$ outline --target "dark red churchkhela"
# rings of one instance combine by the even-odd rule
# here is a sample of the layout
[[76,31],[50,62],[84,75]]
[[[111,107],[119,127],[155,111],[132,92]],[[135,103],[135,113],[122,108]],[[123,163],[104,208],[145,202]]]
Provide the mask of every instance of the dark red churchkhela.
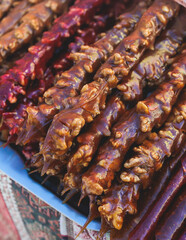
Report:
[[55,60],[53,64],[53,68],[55,69],[56,77],[57,78],[66,70],[73,66],[73,61],[71,55],[71,54],[79,51],[83,45],[88,45],[93,43],[98,39],[99,33],[103,32],[104,31],[108,28],[108,24],[115,21],[114,14],[112,10],[110,4],[106,12],[103,12],[100,16],[100,14],[94,16],[94,18],[89,22],[87,27],[83,27],[78,29],[73,42],[68,43],[68,50],[66,51],[62,51],[62,52],[59,57]]
[[[123,75],[120,70],[125,69],[125,75],[138,61],[144,50],[150,47],[161,30],[165,27],[167,23],[177,12],[179,8],[177,4],[171,1],[155,1],[149,9],[144,13],[137,26],[134,32],[123,40],[116,49],[111,57],[102,66],[95,76],[95,81],[85,85],[82,89],[80,96],[73,100],[76,104],[75,108],[61,111],[60,113],[56,114],[50,127],[40,152],[43,156],[46,162],[49,162],[51,158],[54,160],[66,153],[72,145],[72,141],[79,133],[85,124],[92,121],[96,116],[100,114],[101,109],[105,108],[105,100],[112,88],[116,87],[118,83]],[[126,67],[122,59],[129,55],[137,56],[133,58],[133,62]],[[144,37],[141,33],[146,31],[153,32],[148,36]],[[138,53],[136,46],[141,47]],[[150,25],[150,28],[144,28]],[[128,49],[131,49],[130,54],[129,53]]]
[[[107,222],[113,226],[117,229],[121,229],[123,223],[123,219],[126,213],[134,214],[137,210],[136,203],[139,197],[139,193],[140,187],[147,188],[151,181],[155,171],[157,171],[161,168],[166,157],[170,156],[179,150],[186,139],[186,133],[185,135],[186,127],[186,107],[185,90],[181,97],[165,124],[163,128],[157,133],[151,133],[148,140],[145,140],[141,146],[134,148],[135,155],[124,163],[125,170],[121,173],[120,178],[124,183],[120,185],[116,185],[112,188],[108,192],[105,197],[103,197],[101,205],[98,209],[99,209],[101,216],[105,218]],[[186,76],[177,75],[178,78],[186,78]],[[180,71],[186,71],[182,68]],[[175,71],[171,73],[174,75]],[[177,65],[177,66],[179,70],[179,66]],[[178,80],[177,83],[179,85]]]
[[77,63],[73,66],[67,71],[63,72],[56,83],[54,87],[45,92],[44,97],[45,103],[40,104],[39,106],[31,107],[27,109],[28,117],[25,122],[25,124],[21,130],[19,135],[18,142],[24,144],[30,141],[34,138],[40,140],[40,138],[46,135],[46,130],[54,115],[64,108],[69,108],[76,103],[72,100],[76,100],[74,97],[78,95],[82,87],[86,82],[90,80],[92,76],[97,70],[101,66],[102,62],[106,60],[113,51],[114,49],[122,40],[125,37],[131,32],[143,13],[148,6],[141,0],[134,9],[120,16],[118,24],[99,40],[95,43],[90,46],[83,46],[79,53],[75,53],[71,56]]
[[0,113],[2,113],[9,105],[17,102],[17,98],[21,95],[25,95],[25,89],[27,85],[37,77],[39,79],[43,77],[43,74],[46,68],[46,65],[52,56],[56,48],[60,47],[64,42],[67,39],[76,32],[80,25],[86,21],[89,21],[93,16],[95,11],[103,4],[103,0],[77,0],[67,13],[56,19],[54,24],[50,31],[45,32],[41,40],[36,45],[29,48],[29,53],[25,54],[23,58],[16,62],[16,65],[11,69],[5,75],[1,76],[0,83]]

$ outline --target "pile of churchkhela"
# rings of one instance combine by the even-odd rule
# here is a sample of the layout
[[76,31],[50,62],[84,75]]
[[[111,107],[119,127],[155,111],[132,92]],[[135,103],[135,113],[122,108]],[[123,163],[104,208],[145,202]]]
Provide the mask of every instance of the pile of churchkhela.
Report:
[[184,239],[184,191],[186,163],[186,87],[186,9],[172,0],[69,0],[1,0],[0,7],[0,93],[1,138],[8,144],[17,145],[25,157],[26,167],[38,172],[44,177],[54,176],[59,180],[60,194],[65,196],[65,203],[76,194],[80,193],[79,205],[83,198],[89,207],[88,219],[82,230],[95,218],[101,217],[101,228],[97,239],[101,239],[109,229],[111,239]]

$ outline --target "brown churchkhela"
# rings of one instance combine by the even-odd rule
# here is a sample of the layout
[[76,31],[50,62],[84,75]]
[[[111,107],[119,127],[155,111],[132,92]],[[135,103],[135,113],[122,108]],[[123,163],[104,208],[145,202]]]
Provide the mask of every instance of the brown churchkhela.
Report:
[[127,101],[131,101],[135,100],[136,102],[142,98],[143,90],[143,86],[147,85],[151,87],[158,85],[163,79],[161,77],[166,68],[167,63],[168,65],[168,60],[176,54],[183,41],[186,36],[186,27],[184,23],[185,16],[186,12],[186,9],[181,9],[181,13],[175,20],[168,29],[166,29],[155,43],[154,49],[152,50],[149,49],[142,57],[139,63],[128,76],[124,78],[124,79],[117,87],[123,94],[123,98]]
[[0,113],[4,112],[10,105],[16,103],[19,96],[19,99],[26,94],[25,89],[29,84],[36,79],[41,79],[46,69],[46,65],[51,58],[55,50],[63,44],[65,40],[74,34],[77,30],[85,21],[89,21],[93,16],[96,10],[103,4],[103,0],[76,0],[75,4],[71,6],[68,12],[55,20],[55,23],[49,31],[44,33],[42,39],[35,45],[29,48],[29,52],[25,54],[23,58],[16,62],[16,65],[5,74],[1,76],[0,83]]
[[46,129],[54,116],[57,113],[61,110],[69,107],[74,104],[72,101],[78,94],[82,87],[87,81],[91,79],[93,73],[101,66],[102,62],[106,60],[116,46],[120,43],[123,38],[127,36],[130,31],[132,31],[136,23],[140,18],[142,14],[145,10],[147,6],[143,1],[140,1],[134,9],[121,15],[119,23],[104,36],[94,44],[90,46],[83,46],[79,53],[75,53],[71,56],[77,61],[75,65],[67,71],[63,72],[54,87],[45,92],[44,97],[45,103],[38,106],[31,107],[27,109],[28,115],[27,119],[18,139],[18,142],[26,143],[33,139],[36,139],[46,135]]
[[4,14],[10,9],[13,3],[13,0],[2,0],[0,4],[0,20]]
[[28,9],[28,13],[25,14],[20,20],[20,25],[16,28],[2,36],[1,35],[0,42],[0,62],[8,56],[8,54],[13,53],[20,48],[25,44],[32,40],[35,36],[39,35],[43,30],[45,28],[51,24],[52,19],[53,21],[54,14],[62,12],[62,9],[65,9],[65,5],[67,5],[65,0],[46,0],[33,6]]
[[[125,169],[120,176],[121,179],[124,183],[120,185],[116,185],[110,190],[108,192],[105,197],[102,198],[102,202],[100,207],[98,208],[102,217],[104,217],[109,224],[117,229],[121,229],[123,223],[123,219],[126,213],[134,214],[137,210],[136,203],[139,197],[139,193],[140,187],[147,188],[151,181],[155,171],[157,171],[161,168],[166,157],[169,157],[179,149],[186,140],[185,130],[186,132],[186,105],[185,90],[181,97],[165,124],[163,128],[157,133],[154,132],[150,134],[149,139],[145,140],[143,144],[138,147],[134,148],[135,154],[133,157],[126,161],[124,165]],[[181,76],[181,75],[177,78],[185,78],[186,76]],[[182,69],[181,70],[186,72],[186,68]],[[172,72],[173,76],[176,72]],[[184,66],[186,67],[186,61]]]
[[7,32],[13,29],[18,26],[23,15],[28,12],[29,8],[31,8],[33,5],[38,3],[39,2],[44,1],[42,0],[36,1],[34,2],[26,0],[21,0],[23,1],[14,2],[13,7],[8,13],[0,22],[0,36],[4,35]]
[[[125,69],[124,63],[122,59],[130,53],[124,48],[131,49],[130,56],[135,55],[135,60],[133,57],[133,63],[129,64],[125,71],[125,73],[137,63],[144,50],[150,47],[153,43],[156,37],[165,26],[170,19],[176,14],[179,8],[178,5],[171,1],[155,1],[149,9],[144,13],[137,26],[134,32],[123,40],[116,49],[111,57],[102,65],[101,70],[99,70],[95,77],[95,81],[85,85],[82,89],[80,96],[72,99],[76,104],[75,108],[61,111],[60,113],[56,114],[50,127],[40,152],[43,156],[45,161],[48,162],[51,160],[58,159],[59,155],[61,156],[67,152],[72,145],[72,141],[79,133],[85,123],[91,122],[100,112],[105,106],[105,101],[107,96],[111,89],[117,86],[117,84],[121,77],[120,69]],[[149,37],[145,37],[140,32],[152,31]],[[141,45],[143,41],[143,46],[137,54],[134,45],[142,46]]]
[[18,22],[25,13],[30,6],[29,2],[26,0],[24,0],[24,1],[17,2],[19,3],[12,9],[13,10],[9,12],[7,16],[2,19],[0,23],[0,36],[4,35],[7,32],[11,30],[15,27],[16,27]]
[[[105,77],[107,76],[109,82],[110,80],[112,85],[114,84],[114,79],[117,83],[117,78],[122,78],[126,76],[134,65],[138,62],[145,50],[149,48],[153,48],[153,45],[156,38],[165,27],[169,21],[171,19],[178,13],[179,7],[178,5],[172,2],[164,0],[164,1],[155,0],[151,7],[144,13],[138,24],[136,28],[117,48],[114,53],[104,65],[103,64],[96,74],[95,79]],[[109,70],[111,66],[112,71],[106,71],[108,67]]]
[[82,192],[85,194],[93,194],[100,195],[110,187],[115,175],[120,169],[125,155],[132,144],[136,141],[140,142],[149,134],[153,127],[159,127],[163,124],[170,112],[172,107],[176,101],[179,94],[186,82],[186,56],[184,49],[178,60],[173,65],[171,69],[166,76],[168,81],[159,85],[159,88],[143,101],[139,101],[137,105],[127,113],[123,115],[120,119],[114,126],[112,129],[112,136],[100,148],[94,164],[82,177]]
[[69,158],[67,168],[67,173],[64,178],[64,183],[65,187],[75,188],[79,189],[81,182],[81,174],[83,170],[88,166],[94,155],[101,141],[104,136],[109,136],[111,132],[110,131],[112,126],[119,118],[125,109],[125,107],[121,101],[119,95],[111,97],[108,101],[105,109],[101,111],[100,115],[98,115],[88,128],[85,133],[80,134],[77,138],[78,146],[77,144],[77,149]]
[[[111,127],[118,119],[124,111],[125,107],[120,98],[119,94],[115,94],[117,95],[111,97],[108,101],[106,107],[94,121],[86,129],[85,133],[80,134],[77,139],[76,151],[71,154],[68,154],[63,160],[65,164],[64,165],[68,162],[67,167],[67,173],[64,180],[66,186],[74,188],[80,188],[80,183],[82,182],[78,179],[81,174],[82,170],[88,166],[94,155],[101,141],[104,136],[109,136]],[[42,173],[46,173],[51,175],[55,175],[59,174],[60,168],[56,167],[55,169],[55,160],[53,163],[52,159],[50,162],[44,162]],[[56,164],[59,165],[59,161],[56,161]],[[77,180],[79,180],[79,185],[77,181]]]

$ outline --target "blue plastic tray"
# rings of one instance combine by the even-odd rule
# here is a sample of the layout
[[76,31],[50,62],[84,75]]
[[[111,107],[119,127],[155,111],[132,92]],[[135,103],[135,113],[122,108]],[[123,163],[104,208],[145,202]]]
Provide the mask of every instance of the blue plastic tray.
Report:
[[[10,147],[8,146],[5,148],[0,148],[0,170],[1,170],[5,173],[12,179],[34,194],[39,198],[64,215],[73,221],[77,223],[82,226],[85,222],[86,221],[86,217],[85,216],[74,209],[67,204],[62,204],[62,200],[60,199],[40,184],[36,182],[30,178],[27,172],[24,168],[24,164],[23,161],[17,152]],[[92,221],[88,226],[88,229],[97,230],[97,232],[100,228],[100,222],[96,221]]]

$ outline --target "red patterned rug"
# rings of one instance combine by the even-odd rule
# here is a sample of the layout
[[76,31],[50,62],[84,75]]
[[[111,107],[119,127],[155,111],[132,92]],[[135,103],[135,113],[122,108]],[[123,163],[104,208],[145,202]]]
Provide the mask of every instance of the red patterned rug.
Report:
[[[34,195],[12,180],[6,175],[0,171],[0,236],[0,240],[73,240],[80,230],[81,228],[79,225],[73,222],[39,199]],[[96,240],[97,232],[89,230],[85,230],[76,240]],[[109,239],[109,235],[106,235],[104,240]]]
[[1,221],[0,228],[0,239],[2,240],[6,240],[11,239],[20,240],[20,237],[18,232],[10,215],[1,192],[0,193],[0,223]]

